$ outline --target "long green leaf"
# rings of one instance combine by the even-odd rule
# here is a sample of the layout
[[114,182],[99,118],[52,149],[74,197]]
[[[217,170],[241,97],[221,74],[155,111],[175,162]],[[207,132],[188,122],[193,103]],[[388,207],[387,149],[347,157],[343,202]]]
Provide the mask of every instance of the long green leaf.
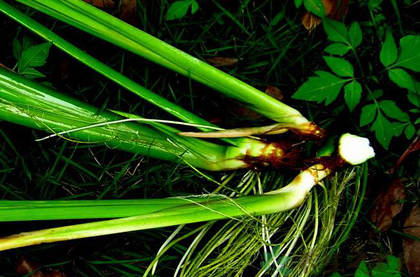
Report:
[[[48,41],[52,42],[57,47],[93,69],[97,71],[116,83],[120,85],[128,90],[171,114],[176,117],[186,122],[211,126],[212,124],[190,112],[182,108],[162,97],[154,93],[123,75],[110,67],[99,61],[80,49],[76,47],[45,27],[21,12],[0,0],[0,11],[4,13],[42,37]],[[199,128],[202,130],[208,130],[205,128]]]
[[[175,199],[165,199],[163,202],[161,199],[133,200],[83,200],[61,201],[14,201],[0,200],[0,222],[9,222],[40,220],[57,220],[74,219],[117,218],[150,213],[186,204],[186,200]],[[202,201],[202,199],[194,199],[194,201]]]
[[276,121],[300,125],[309,122],[298,111],[271,97],[235,78],[203,62],[132,26],[81,1],[75,0],[45,0],[41,1],[37,0],[19,0],[19,1],[67,23],[83,30],[110,42],[157,63],[169,68],[198,81],[248,105],[250,108]]

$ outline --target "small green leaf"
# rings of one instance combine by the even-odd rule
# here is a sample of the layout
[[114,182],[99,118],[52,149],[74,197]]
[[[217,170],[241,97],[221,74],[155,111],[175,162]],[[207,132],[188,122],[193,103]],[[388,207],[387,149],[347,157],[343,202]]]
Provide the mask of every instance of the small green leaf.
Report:
[[391,255],[388,255],[387,258],[387,262],[389,266],[390,269],[395,270],[400,270],[400,262],[399,258]]
[[304,0],[294,0],[295,6],[297,8],[298,8],[302,5],[303,1]]
[[33,67],[38,67],[44,65],[48,56],[49,52],[49,50],[52,44],[51,42],[46,42],[48,43],[43,43],[38,45],[32,46],[27,49],[23,51],[20,59],[18,63],[18,72],[21,73],[26,70],[25,69]]
[[350,111],[353,111],[360,101],[362,92],[362,87],[358,81],[354,80],[353,81],[347,84],[344,88],[344,92],[345,92],[344,96],[346,103],[349,108]]
[[393,68],[388,71],[389,78],[401,88],[405,88],[411,91],[416,91],[415,82],[412,76],[403,69],[399,68]]
[[385,149],[388,149],[389,145],[390,142],[394,134],[393,132],[394,126],[383,116],[381,112],[378,112],[378,114],[375,121],[372,126],[371,131],[375,131],[375,135],[378,141]]
[[350,44],[355,48],[359,46],[361,44],[363,37],[362,31],[358,22],[356,21],[355,21],[350,25],[348,36]]
[[17,61],[18,59],[19,61],[22,51],[22,46],[18,39],[15,36],[13,43],[13,55]]
[[401,121],[406,122],[410,119],[409,118],[408,114],[404,112],[398,107],[394,101],[388,100],[383,100],[379,102],[379,105],[381,109],[388,117],[396,119]]
[[390,255],[388,256],[387,257],[387,263],[378,263],[372,271],[372,273],[371,273],[373,277],[399,277],[402,275],[399,271],[400,266],[398,258]]
[[22,42],[22,51],[26,50],[27,49],[34,45],[34,42],[32,37],[30,36],[24,35]]
[[191,5],[191,14],[195,14],[198,10],[199,8],[199,4],[194,0]]
[[375,90],[371,93],[367,95],[366,100],[367,101],[369,101],[380,98],[383,94],[383,90],[377,89],[379,90]]
[[407,125],[407,123],[396,122],[392,122],[391,125],[392,126],[391,129],[394,137],[398,137],[399,136],[403,133],[404,130]]
[[336,42],[341,42],[350,45],[350,44],[347,37],[347,29],[343,22],[333,20],[326,17],[322,19],[323,26],[329,40]]
[[419,107],[420,109],[420,94],[415,93],[408,91],[407,97],[410,102],[417,107]]
[[409,35],[404,37],[400,41],[401,52],[396,63],[392,66],[396,67],[397,66],[402,67],[418,72],[420,72],[420,35]]
[[330,54],[335,55],[345,55],[351,48],[351,47],[342,43],[335,43],[331,44],[323,50]]
[[325,17],[325,10],[322,0],[304,0],[304,5],[307,10],[317,16],[322,18]]
[[354,70],[352,65],[347,61],[341,58],[334,57],[330,56],[323,56],[323,57],[327,64],[333,72],[339,76],[344,77],[354,77]]
[[366,125],[371,123],[375,119],[377,110],[375,104],[369,104],[371,105],[366,105],[366,106],[362,108],[362,111],[360,121],[360,127],[362,127]]
[[26,77],[30,79],[40,78],[47,77],[44,74],[37,70],[33,68],[26,68],[21,74],[26,76]]
[[385,67],[387,67],[394,63],[397,60],[398,56],[398,52],[396,44],[391,31],[387,31],[386,37],[381,49],[380,54],[380,60]]
[[310,77],[308,81],[304,83],[292,97],[292,98],[296,99],[312,101],[316,101],[320,103],[325,100],[325,105],[329,105],[333,101],[336,99],[342,87],[349,80],[343,80],[328,72],[322,71],[317,71],[318,76]]
[[193,3],[193,0],[184,0],[182,1],[176,1],[172,3],[167,12],[166,16],[166,20],[171,20],[178,19],[184,17],[187,13],[190,7]]
[[358,268],[355,273],[355,277],[369,277],[370,275],[369,276],[369,271],[366,264],[364,260],[360,263],[360,264]]
[[416,130],[414,125],[412,124],[410,124],[406,127],[404,132],[407,139],[411,139],[414,135]]
[[331,277],[342,277],[342,275],[338,272],[334,272],[334,273],[329,276]]

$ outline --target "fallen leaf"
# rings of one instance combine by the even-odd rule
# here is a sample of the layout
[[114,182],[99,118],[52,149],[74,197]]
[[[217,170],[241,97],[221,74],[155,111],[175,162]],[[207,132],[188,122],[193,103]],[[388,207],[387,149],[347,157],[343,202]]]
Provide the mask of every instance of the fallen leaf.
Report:
[[305,28],[310,32],[314,29],[320,24],[321,24],[321,19],[313,14],[307,11],[305,11],[302,17],[302,23]]
[[[258,119],[262,117],[261,115],[254,111],[249,109],[243,105],[237,104],[237,102],[232,101],[232,106],[230,110],[235,114],[243,118],[248,119]],[[282,101],[284,97],[281,91],[281,90],[274,86],[267,86],[265,92],[265,93],[280,101]]]
[[215,67],[232,67],[236,65],[239,59],[227,57],[212,57],[205,60],[209,63],[209,64]]
[[420,135],[418,135],[413,141],[403,154],[401,156],[393,167],[389,170],[391,174],[395,172],[395,171],[402,163],[410,153],[420,150]]
[[84,0],[84,2],[86,2],[96,7],[101,8],[113,8],[115,7],[115,3],[111,0]]
[[119,10],[119,14],[120,14],[119,18],[124,21],[134,26],[138,24],[137,5],[137,0],[122,0],[120,1]]
[[[328,12],[328,16],[332,19],[339,20],[343,19],[341,18],[346,15],[348,11],[348,0],[330,0],[332,1],[329,1],[331,5],[332,4],[329,14]],[[325,8],[325,4],[324,2],[324,6]]]
[[[15,268],[18,274],[22,276],[39,277],[66,277],[66,274],[56,270],[45,272],[38,270],[41,266],[38,264],[34,263],[23,256],[20,256],[17,261],[16,266]],[[30,275],[27,274],[32,274]]]
[[[341,20],[343,15],[347,14],[348,8],[348,0],[321,0],[324,7],[325,15],[326,16],[336,20]],[[309,11],[305,11],[302,17],[302,23],[305,28],[310,32],[315,28],[321,23],[321,19]]]
[[42,277],[42,273],[40,271],[36,271],[39,267],[40,269],[40,265],[34,263],[28,260],[23,256],[20,256],[18,259],[15,269],[19,275],[24,276],[30,273],[33,273],[29,276],[34,277]]
[[328,16],[329,16],[334,7],[335,6],[337,5],[337,1],[343,1],[341,0],[322,0],[322,3],[324,7],[325,15]]
[[380,193],[377,199],[376,199],[374,207],[371,213],[371,219],[373,223],[377,226],[379,230],[384,231],[388,230],[391,227],[393,218],[402,211],[403,205],[401,202],[401,200],[405,199],[405,195],[404,184],[400,179],[396,179]]
[[[404,237],[403,242],[403,246],[404,260],[407,268],[409,272],[412,277],[420,277],[420,242],[406,237]],[[416,237],[420,239],[420,205],[414,206],[409,215],[405,221],[404,226],[404,233],[408,234],[408,235]]]
[[284,97],[280,89],[274,86],[269,86],[271,85],[267,86],[267,87],[265,91],[266,94],[271,96],[276,99],[280,101],[282,101]]

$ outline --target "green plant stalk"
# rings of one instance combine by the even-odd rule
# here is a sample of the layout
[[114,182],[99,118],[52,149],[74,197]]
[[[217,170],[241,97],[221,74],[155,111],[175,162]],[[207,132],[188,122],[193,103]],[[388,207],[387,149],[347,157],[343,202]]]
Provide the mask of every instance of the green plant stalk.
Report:
[[[2,1],[0,1],[0,11],[40,36],[47,41],[52,42],[55,46],[73,57],[82,63],[93,69],[106,77],[116,83],[147,101],[155,105],[183,121],[196,124],[212,126],[212,124],[190,112],[184,109],[164,98],[156,94],[128,78],[122,74],[96,59],[59,36],[50,30],[23,13]],[[208,130],[205,128],[199,128],[202,130]]]
[[100,123],[106,123],[102,126],[86,129],[69,133],[65,136],[78,142],[101,143],[113,148],[170,161],[183,161],[193,166],[214,171],[254,167],[251,163],[244,159],[260,156],[266,154],[271,158],[273,153],[280,159],[282,152],[273,145],[251,139],[242,139],[239,147],[233,146],[225,146],[193,138],[187,138],[176,135],[179,131],[173,128],[157,123],[142,124],[130,122],[115,124],[105,124],[108,122],[123,119],[116,114],[109,112],[99,112],[99,109],[60,94],[35,82],[1,67],[0,70],[0,119],[37,129],[56,134],[63,131],[67,131]]
[[[303,171],[287,186],[275,191],[260,195],[238,197],[234,199],[224,198],[215,200],[210,198],[197,202],[193,199],[183,198],[184,204],[179,206],[174,207],[136,216],[97,222],[74,225],[18,234],[0,239],[0,251],[10,249],[38,244],[106,235],[141,230],[207,221],[232,218],[246,218],[260,215],[277,213],[297,207],[304,201],[311,188],[328,175],[331,171],[323,165],[319,164],[311,167]],[[167,202],[163,198],[162,203]]]
[[[62,201],[58,200],[38,201],[24,201],[0,200],[0,222],[13,222],[24,221],[47,220],[91,219],[105,219],[126,217],[152,213],[184,205],[189,202],[178,198],[168,198],[163,201],[159,199],[121,200],[80,200]],[[203,198],[191,198],[192,201],[201,202]]]
[[221,92],[227,96],[238,100],[257,112],[275,121],[293,126],[295,132],[318,137],[322,135],[320,129],[305,118],[300,112],[235,78],[150,35],[102,11],[82,1],[74,0],[18,0],[18,1],[47,14],[123,48],[204,84]]

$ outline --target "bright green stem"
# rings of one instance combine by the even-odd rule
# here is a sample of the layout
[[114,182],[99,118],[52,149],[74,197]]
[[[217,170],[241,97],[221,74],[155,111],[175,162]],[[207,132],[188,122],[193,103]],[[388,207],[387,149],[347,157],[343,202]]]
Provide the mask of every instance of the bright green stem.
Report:
[[[164,208],[160,210],[158,209],[149,213],[142,213],[136,216],[117,219],[56,228],[24,233],[0,239],[0,251],[15,248],[38,244],[106,235],[141,230],[222,219],[237,218],[246,218],[260,215],[277,213],[297,207],[303,202],[311,188],[331,172],[322,165],[315,165],[302,172],[287,186],[281,189],[266,194],[251,196],[244,196],[233,199],[223,197],[202,199],[202,200],[183,198],[180,205],[172,206],[174,199],[164,199],[160,200]],[[144,200],[145,204],[149,202],[152,206],[156,200]],[[165,203],[170,202],[169,206]]]
[[306,131],[308,121],[300,112],[235,78],[150,35],[102,11],[80,0],[18,0],[18,1],[47,14],[123,48],[202,83],[221,92],[227,96],[238,100],[244,103],[252,109],[276,121],[295,125],[298,131],[301,125]]
[[[105,219],[135,216],[152,213],[163,210],[169,209],[187,204],[186,200],[175,198],[170,198],[166,199],[151,199],[129,200],[80,200],[62,201],[58,200],[48,201],[18,201],[0,200],[0,222],[12,222],[41,220],[57,220],[80,219]],[[201,202],[204,198],[189,198],[190,201]]]
[[[183,121],[191,123],[212,126],[212,124],[190,112],[184,109],[164,98],[156,94],[128,78],[122,74],[101,62],[62,38],[34,20],[16,9],[0,0],[0,11],[4,13],[10,17],[46,40],[52,42],[57,47],[73,57],[126,89],[164,110]],[[205,128],[199,128],[202,130],[208,130]]]
[[[106,124],[101,126],[68,133],[66,137],[82,142],[101,143],[113,148],[171,161],[184,161],[193,166],[209,170],[227,170],[250,167],[243,159],[248,154],[254,157],[260,156],[262,150],[266,148],[266,143],[250,139],[242,139],[239,147],[233,146],[224,146],[193,138],[187,138],[177,135],[178,130],[164,125],[155,123],[145,124],[127,122],[116,124]],[[1,67],[0,69],[0,119],[12,122],[51,133],[57,133],[95,124],[108,122],[123,119],[112,112],[101,112],[96,108],[82,102],[60,94],[35,82]]]

